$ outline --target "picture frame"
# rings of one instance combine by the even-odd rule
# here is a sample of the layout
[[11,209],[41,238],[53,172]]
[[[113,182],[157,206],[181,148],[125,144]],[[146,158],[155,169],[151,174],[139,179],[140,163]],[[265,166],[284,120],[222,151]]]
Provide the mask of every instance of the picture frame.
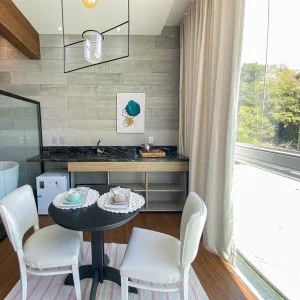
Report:
[[117,133],[124,134],[145,133],[145,93],[117,93]]

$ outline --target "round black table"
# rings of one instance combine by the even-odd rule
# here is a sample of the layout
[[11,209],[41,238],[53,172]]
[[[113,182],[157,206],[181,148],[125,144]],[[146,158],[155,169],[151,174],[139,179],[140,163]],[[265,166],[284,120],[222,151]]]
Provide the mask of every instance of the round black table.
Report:
[[[96,203],[86,208],[74,209],[68,210],[58,209],[51,203],[48,210],[49,216],[56,224],[68,229],[78,231],[90,231],[91,233],[92,265],[83,265],[79,267],[80,280],[87,278],[92,278],[93,280],[90,296],[90,299],[95,299],[98,285],[99,283],[103,283],[104,280],[109,280],[121,286],[121,279],[119,270],[108,266],[109,260],[108,256],[104,252],[104,230],[114,228],[122,225],[128,222],[138,214],[140,210],[137,210],[131,213],[125,214],[116,214],[105,211],[99,208]],[[106,185],[102,186],[97,186],[97,190],[101,195],[116,186]],[[65,285],[74,285],[73,279],[73,275],[69,274],[65,280]],[[137,294],[137,289],[130,287],[129,292]]]

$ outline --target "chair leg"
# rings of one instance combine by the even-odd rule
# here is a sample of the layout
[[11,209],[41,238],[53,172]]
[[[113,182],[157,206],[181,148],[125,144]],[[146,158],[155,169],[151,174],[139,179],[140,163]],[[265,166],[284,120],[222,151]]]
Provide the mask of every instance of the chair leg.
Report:
[[129,286],[128,285],[128,277],[121,276],[121,300],[128,300],[128,290]]
[[180,292],[180,299],[183,300],[188,300],[188,296],[189,280],[189,267],[188,267],[181,270],[181,275]]
[[26,266],[24,262],[23,255],[23,251],[17,251],[18,258],[19,262],[20,275],[22,291],[22,300],[26,300],[27,296],[27,273]]
[[81,233],[80,249],[80,264],[83,265],[84,263],[84,254],[83,239],[83,233]]
[[78,265],[73,265],[72,268],[73,277],[75,289],[76,294],[76,298],[77,300],[81,300],[81,290],[80,281],[79,270]]
[[26,300],[27,298],[27,273],[25,265],[23,266],[20,265],[20,275],[21,279],[22,293],[22,300]]

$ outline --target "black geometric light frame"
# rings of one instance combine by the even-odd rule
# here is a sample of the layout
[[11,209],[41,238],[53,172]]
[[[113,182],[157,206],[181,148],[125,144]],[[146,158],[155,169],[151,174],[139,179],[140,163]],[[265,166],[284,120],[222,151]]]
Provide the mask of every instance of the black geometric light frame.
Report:
[[[64,0],[61,0],[62,18],[62,27],[63,35],[64,55],[64,73],[68,73],[86,68],[93,66],[102,64],[118,60],[129,57],[130,51],[130,0],[128,0],[128,20],[109,29],[102,32],[100,32],[102,36],[106,33],[124,25],[128,24],[128,54],[124,56],[112,59],[106,61],[102,61],[98,63],[92,64],[90,64],[86,66],[81,67],[66,71],[66,48],[70,46],[84,42],[84,39],[68,44],[65,43],[65,39],[64,20]],[[85,30],[88,31],[89,29]]]

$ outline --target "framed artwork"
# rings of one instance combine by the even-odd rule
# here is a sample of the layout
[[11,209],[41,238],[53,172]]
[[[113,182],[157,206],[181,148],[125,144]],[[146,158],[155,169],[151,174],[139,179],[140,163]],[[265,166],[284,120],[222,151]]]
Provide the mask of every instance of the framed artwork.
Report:
[[145,93],[117,93],[117,133],[144,133],[145,129]]

